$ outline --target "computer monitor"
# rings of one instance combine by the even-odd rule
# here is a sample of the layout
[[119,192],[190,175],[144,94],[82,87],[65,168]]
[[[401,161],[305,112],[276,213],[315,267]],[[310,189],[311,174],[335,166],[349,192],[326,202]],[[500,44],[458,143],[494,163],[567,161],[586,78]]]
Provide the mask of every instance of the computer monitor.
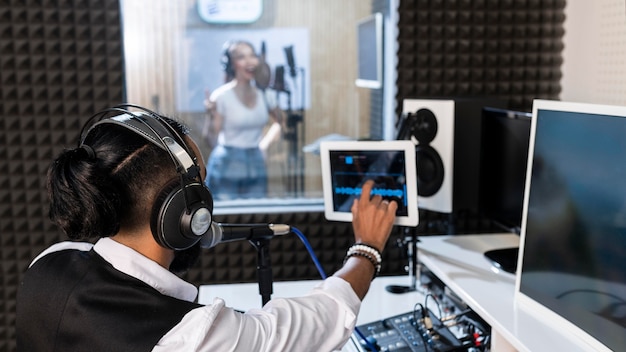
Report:
[[531,122],[531,113],[490,107],[484,107],[482,114],[482,122],[480,160],[480,176],[479,207],[481,214],[495,223],[502,230],[519,234],[521,226],[525,182]]
[[358,49],[357,58],[357,78],[354,84],[358,87],[378,89],[382,88],[383,72],[383,17],[381,13],[375,13],[358,21],[357,26],[357,45]]
[[[521,226],[522,213],[531,122],[531,113],[490,107],[484,107],[482,113],[482,123],[480,157],[479,208],[481,214],[498,226],[498,230],[519,234]],[[519,247],[508,247],[490,250],[484,253],[495,267],[510,273],[516,273],[518,259]]]
[[519,308],[580,340],[582,350],[623,350],[626,342],[626,228],[626,107],[540,100],[533,102],[533,115],[520,241],[520,255],[516,280],[515,301]]

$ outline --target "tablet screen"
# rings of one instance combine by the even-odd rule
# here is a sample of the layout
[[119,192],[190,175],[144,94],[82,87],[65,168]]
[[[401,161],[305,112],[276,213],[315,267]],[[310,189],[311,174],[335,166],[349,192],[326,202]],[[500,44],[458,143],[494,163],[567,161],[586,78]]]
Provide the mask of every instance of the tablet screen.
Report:
[[416,226],[418,221],[416,171],[415,160],[415,145],[410,141],[331,141],[322,143],[320,147],[322,162],[322,167],[325,215],[328,220],[345,221],[352,221],[351,207],[355,198],[360,198],[362,184],[369,179],[374,180],[375,184],[372,190],[372,195],[379,195],[387,200],[395,200],[398,205],[395,224],[407,226]]

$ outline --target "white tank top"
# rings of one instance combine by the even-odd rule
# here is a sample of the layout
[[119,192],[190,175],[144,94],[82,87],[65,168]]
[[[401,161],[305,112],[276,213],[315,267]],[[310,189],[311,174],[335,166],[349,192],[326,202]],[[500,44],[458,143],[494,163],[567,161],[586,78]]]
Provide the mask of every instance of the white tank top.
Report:
[[217,112],[223,117],[222,129],[218,137],[218,143],[222,145],[241,148],[256,148],[262,138],[265,127],[269,120],[269,115],[267,102],[262,91],[256,88],[257,97],[255,106],[250,108],[241,103],[234,91],[234,83],[229,83],[222,86],[212,93],[211,99],[216,103]]

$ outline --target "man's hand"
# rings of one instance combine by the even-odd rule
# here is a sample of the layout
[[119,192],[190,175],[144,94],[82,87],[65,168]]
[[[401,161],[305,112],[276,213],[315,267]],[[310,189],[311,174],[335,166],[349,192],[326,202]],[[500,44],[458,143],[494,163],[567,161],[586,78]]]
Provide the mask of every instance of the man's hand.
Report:
[[368,179],[363,185],[361,194],[359,199],[355,199],[351,209],[353,217],[353,228],[356,242],[361,242],[366,243],[375,247],[382,252],[391,232],[395,219],[398,206],[394,200],[390,202],[382,199],[380,195],[371,196],[371,192],[374,185],[374,181]]

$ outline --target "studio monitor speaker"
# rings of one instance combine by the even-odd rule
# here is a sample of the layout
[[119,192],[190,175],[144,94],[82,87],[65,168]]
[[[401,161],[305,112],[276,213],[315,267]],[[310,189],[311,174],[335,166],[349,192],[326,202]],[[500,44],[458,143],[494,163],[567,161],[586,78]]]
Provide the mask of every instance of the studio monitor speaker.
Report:
[[418,192],[418,208],[444,213],[453,213],[459,210],[478,210],[478,200],[482,109],[485,106],[505,108],[504,103],[496,99],[478,98],[453,98],[449,99],[404,99],[403,104],[403,124],[398,135],[398,139],[411,139],[416,145]]

